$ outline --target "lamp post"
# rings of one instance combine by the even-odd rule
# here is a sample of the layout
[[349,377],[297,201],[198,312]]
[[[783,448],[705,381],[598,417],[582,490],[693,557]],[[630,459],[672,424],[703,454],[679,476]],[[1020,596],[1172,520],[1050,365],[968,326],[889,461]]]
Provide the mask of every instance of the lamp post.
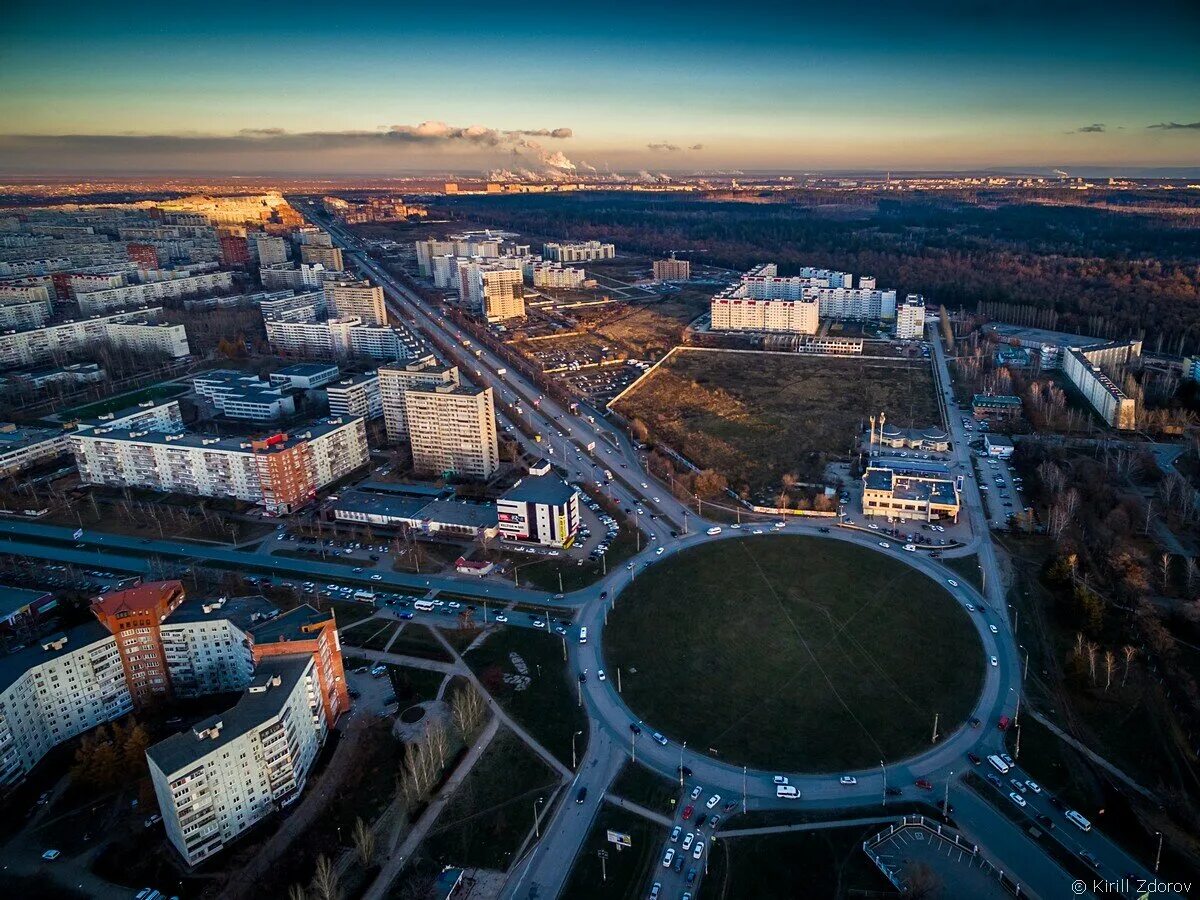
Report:
[[679,778],[681,789],[684,785],[683,762],[684,749],[685,750],[688,742],[684,741],[681,746],[680,751]]
[[887,799],[887,790],[886,767],[884,762],[882,759],[880,762],[883,780],[883,804],[886,805]]
[[540,823],[538,815],[539,806],[544,802],[545,797],[540,797],[534,802],[533,806],[535,833],[535,837],[540,840]]
[[576,738],[584,733],[582,730],[575,732],[572,736],[572,767],[573,769],[577,768]]

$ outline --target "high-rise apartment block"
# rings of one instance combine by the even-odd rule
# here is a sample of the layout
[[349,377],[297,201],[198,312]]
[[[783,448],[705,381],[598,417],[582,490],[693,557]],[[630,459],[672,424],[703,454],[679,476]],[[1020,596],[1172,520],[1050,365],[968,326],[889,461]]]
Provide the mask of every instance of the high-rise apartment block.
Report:
[[109,287],[84,292],[77,289],[77,299],[81,311],[86,315],[104,314],[116,310],[169,299],[179,299],[203,294],[228,293],[233,290],[232,272],[217,271],[190,274],[116,287]]
[[407,329],[399,326],[377,327],[367,326],[357,317],[317,322],[265,321],[265,327],[268,340],[275,352],[314,358],[334,360],[351,356],[365,356],[382,362],[408,359],[418,355],[424,347],[423,341]]
[[328,282],[324,291],[330,315],[339,318],[358,317],[364,326],[375,327],[387,326],[388,321],[384,295],[382,286],[372,286],[368,281],[356,281],[352,282]]
[[379,375],[375,372],[368,372],[342,379],[328,385],[326,391],[331,415],[344,416],[358,416],[369,420],[383,417],[383,408]]
[[919,340],[924,336],[925,316],[925,306],[923,296],[915,294],[908,294],[903,304],[897,305],[896,312],[895,338],[902,340]]
[[778,277],[776,264],[761,264],[744,274],[739,282],[715,294],[711,302],[711,327],[715,330],[816,334],[820,317],[843,319],[890,320],[896,317],[896,292],[875,290],[873,278],[862,277],[858,289],[852,288],[853,278],[851,274],[809,268],[803,269],[800,275],[786,278]]
[[489,262],[472,261],[460,264],[459,268],[462,299],[465,305],[490,323],[524,316],[525,312],[522,271],[520,266],[514,267]]
[[136,263],[141,269],[150,270],[156,270],[161,267],[157,249],[154,245],[142,243],[128,243],[125,248],[130,261]]
[[565,266],[558,263],[541,262],[530,266],[532,283],[534,287],[560,289],[577,289],[583,287],[587,278],[585,270],[581,268]]
[[257,261],[260,268],[267,267],[288,262],[288,243],[283,237],[262,232],[255,232],[248,235],[252,255]]
[[459,373],[457,367],[441,365],[433,355],[426,355],[405,365],[382,366],[377,370],[386,429],[389,441],[398,442],[407,439],[409,432],[407,413],[406,395],[409,390],[459,384]]
[[325,269],[333,271],[344,271],[343,253],[340,248],[307,243],[300,246],[302,263],[322,265]]
[[685,281],[690,279],[691,275],[690,268],[691,264],[689,260],[678,259],[673,256],[667,259],[653,261],[653,276],[656,281]]
[[123,348],[139,354],[163,355],[169,358],[182,358],[190,354],[185,326],[156,322],[162,308],[155,307],[126,312],[49,324],[25,330],[0,334],[0,367],[15,367],[36,364],[100,344]]
[[543,257],[548,260],[556,262],[590,262],[615,258],[615,245],[593,241],[570,243],[548,243],[543,246]]
[[489,478],[499,467],[498,445],[492,389],[471,387],[459,384],[445,384],[434,387],[409,389],[405,393],[405,414],[415,470],[423,473],[460,475],[482,479]]

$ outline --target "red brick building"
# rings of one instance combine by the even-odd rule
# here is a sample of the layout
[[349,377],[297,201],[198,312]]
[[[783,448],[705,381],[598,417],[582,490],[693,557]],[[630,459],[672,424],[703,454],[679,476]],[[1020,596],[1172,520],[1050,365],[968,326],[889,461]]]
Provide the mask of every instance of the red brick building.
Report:
[[160,627],[164,619],[183,602],[186,596],[181,581],[164,581],[145,584],[129,589],[101,595],[93,600],[91,609],[99,621],[115,636],[130,693],[135,705],[139,706],[171,696],[171,686],[161,636]]
[[161,268],[156,248],[152,245],[139,243],[128,243],[126,247],[129,260],[137,263],[142,269],[155,270]]

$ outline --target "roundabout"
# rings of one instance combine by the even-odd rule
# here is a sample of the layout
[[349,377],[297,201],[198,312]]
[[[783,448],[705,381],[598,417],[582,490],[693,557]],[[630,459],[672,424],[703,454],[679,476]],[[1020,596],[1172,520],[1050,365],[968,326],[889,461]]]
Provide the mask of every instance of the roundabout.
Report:
[[928,751],[935,726],[943,736],[962,726],[980,699],[987,660],[973,615],[938,582],[895,557],[855,543],[808,535],[737,536],[692,546],[646,568],[618,594],[603,631],[603,663],[612,678],[621,670],[621,701],[651,729],[727,765],[776,772],[808,773],[864,770]]

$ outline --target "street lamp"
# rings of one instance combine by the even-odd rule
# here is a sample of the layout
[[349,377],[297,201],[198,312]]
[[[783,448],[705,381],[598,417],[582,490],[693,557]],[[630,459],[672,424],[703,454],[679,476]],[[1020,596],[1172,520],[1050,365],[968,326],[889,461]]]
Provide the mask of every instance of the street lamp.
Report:
[[577,768],[576,738],[584,733],[582,730],[575,732],[572,736],[572,760],[573,758],[572,769]]
[[540,824],[538,816],[538,811],[539,807],[544,801],[545,797],[540,797],[534,802],[533,806],[535,833],[535,838],[540,839]]
[[883,780],[883,804],[886,805],[887,795],[887,790],[886,769],[884,761],[882,759],[880,762]]

